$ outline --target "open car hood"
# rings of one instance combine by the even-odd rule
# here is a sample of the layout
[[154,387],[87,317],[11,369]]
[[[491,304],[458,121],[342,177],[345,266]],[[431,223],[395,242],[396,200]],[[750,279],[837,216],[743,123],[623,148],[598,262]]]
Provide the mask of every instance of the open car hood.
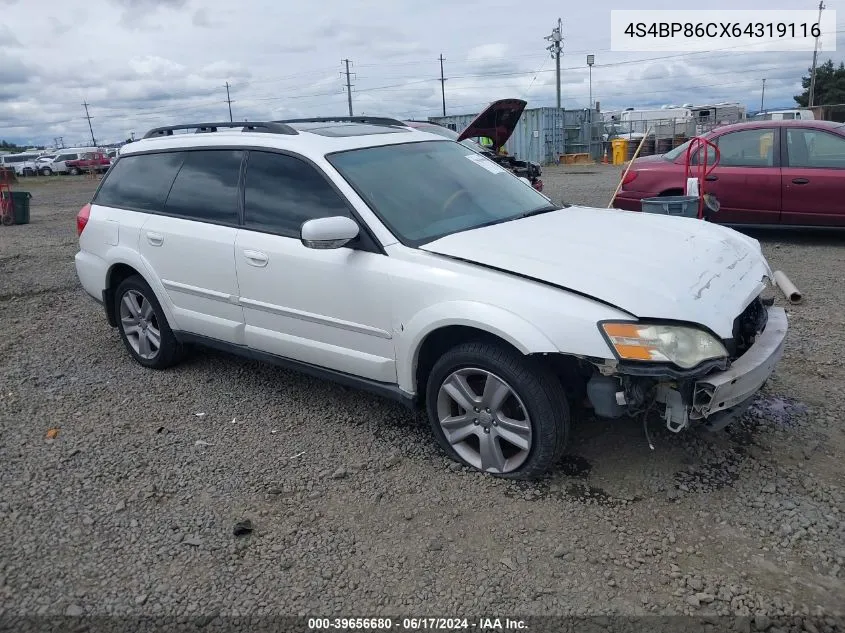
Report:
[[457,140],[461,141],[468,138],[483,137],[490,138],[493,142],[493,148],[495,152],[505,144],[512,134],[527,104],[523,99],[502,99],[492,103],[472,121],[466,129],[462,132]]

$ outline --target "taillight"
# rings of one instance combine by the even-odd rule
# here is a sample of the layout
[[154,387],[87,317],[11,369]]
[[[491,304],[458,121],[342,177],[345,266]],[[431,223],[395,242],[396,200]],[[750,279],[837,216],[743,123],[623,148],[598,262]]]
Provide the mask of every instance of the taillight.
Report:
[[77,235],[80,236],[84,229],[89,219],[91,207],[90,203],[82,207],[78,213],[76,217]]
[[631,170],[625,175],[622,181],[622,185],[624,186],[630,183],[637,178],[638,172]]

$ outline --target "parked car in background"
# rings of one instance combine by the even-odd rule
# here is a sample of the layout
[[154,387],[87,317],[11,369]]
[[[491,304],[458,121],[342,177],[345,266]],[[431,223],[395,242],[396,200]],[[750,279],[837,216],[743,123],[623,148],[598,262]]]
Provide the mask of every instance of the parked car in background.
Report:
[[815,116],[812,110],[797,108],[796,109],[776,110],[758,113],[749,118],[749,120],[759,121],[768,120],[815,120]]
[[82,173],[91,171],[104,172],[108,170],[111,165],[111,161],[103,152],[86,152],[75,160],[69,160],[65,163],[69,175],[78,175]]
[[[526,179],[538,192],[543,190],[540,165],[532,162],[520,160],[514,156],[503,155],[500,151],[511,136],[528,102],[518,99],[502,99],[492,103],[472,121],[468,127],[460,133],[433,122],[410,120],[404,122],[410,127],[442,136],[459,142],[501,165],[518,176]],[[491,145],[487,148],[472,139],[485,138],[490,139]]]
[[36,161],[39,155],[36,153],[28,153],[25,152],[21,153],[7,154],[0,157],[0,166],[13,168],[17,176],[32,176],[36,175],[37,171]]
[[95,152],[100,151],[96,148],[64,148],[59,151],[54,159],[49,165],[50,173],[61,174],[66,174],[71,173],[67,165],[68,161],[75,161],[81,159],[86,152]]
[[55,154],[41,154],[35,161],[37,172],[42,175],[49,176],[53,174],[51,164],[55,159],[57,155]]
[[[722,127],[702,136],[718,146],[721,160],[704,182],[704,192],[715,195],[721,209],[711,217],[713,222],[730,225],[845,226],[845,124],[818,120],[771,120],[739,123]],[[665,154],[638,158],[633,163],[614,202],[616,208],[640,211],[642,198],[682,195],[685,188],[685,163],[688,146],[687,142]],[[704,156],[703,150],[691,160],[696,165]],[[712,164],[715,154],[711,148],[707,155],[708,164]]]

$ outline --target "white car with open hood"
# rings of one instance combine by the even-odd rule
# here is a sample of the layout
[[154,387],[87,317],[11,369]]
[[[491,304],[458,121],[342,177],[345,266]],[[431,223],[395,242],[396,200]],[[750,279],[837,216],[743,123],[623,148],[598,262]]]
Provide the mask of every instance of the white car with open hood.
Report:
[[783,351],[787,327],[786,313],[761,297],[772,273],[756,240],[706,221],[612,210],[557,205],[503,167],[456,142],[386,118],[342,117],[274,122],[210,123],[158,128],[123,149],[92,199],[77,215],[80,246],[75,265],[83,289],[103,303],[109,324],[117,328],[130,356],[146,367],[161,369],[175,364],[188,346],[205,345],[291,367],[426,408],[436,440],[451,457],[487,473],[514,478],[535,478],[555,466],[569,438],[571,404],[588,403],[600,417],[644,416],[657,411],[672,432],[697,426],[719,429],[743,412],[772,372]]

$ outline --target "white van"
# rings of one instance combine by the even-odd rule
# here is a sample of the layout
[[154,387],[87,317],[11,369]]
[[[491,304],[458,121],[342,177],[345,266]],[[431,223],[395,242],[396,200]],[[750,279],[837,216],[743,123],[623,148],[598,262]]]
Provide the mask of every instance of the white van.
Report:
[[38,153],[24,153],[7,154],[0,157],[0,166],[5,167],[13,168],[17,176],[32,176],[36,175],[36,166],[35,162],[39,155]]
[[786,110],[779,110],[760,113],[749,118],[752,120],[815,120],[814,113],[808,109],[790,109]]
[[64,148],[57,151],[56,156],[51,163],[39,165],[39,171],[42,175],[61,174],[66,174],[70,172],[66,164],[67,161],[82,159],[84,154],[92,152],[98,152],[97,148],[88,148]]

